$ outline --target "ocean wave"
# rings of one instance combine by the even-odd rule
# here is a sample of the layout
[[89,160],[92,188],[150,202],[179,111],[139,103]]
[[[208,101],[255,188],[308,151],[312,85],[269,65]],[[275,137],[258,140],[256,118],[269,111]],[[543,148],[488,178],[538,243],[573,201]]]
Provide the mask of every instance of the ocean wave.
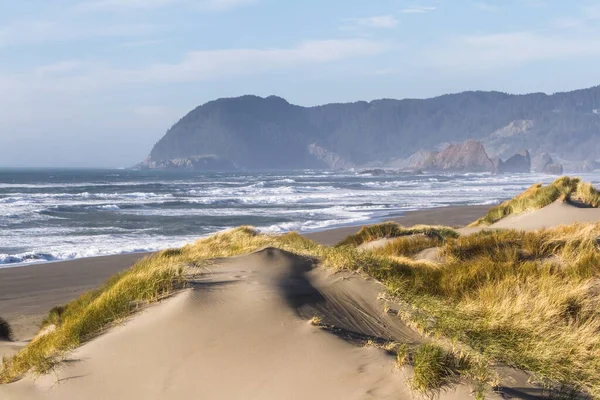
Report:
[[57,261],[64,261],[76,259],[102,256],[149,252],[153,252],[167,248],[180,247],[197,239],[197,237],[193,237],[181,239],[175,238],[165,238],[161,241],[150,237],[141,238],[142,244],[136,243],[134,236],[127,239],[113,237],[112,240],[103,243],[97,240],[91,240],[92,245],[87,244],[88,240],[81,240],[79,244],[58,245],[51,249],[46,251],[29,251],[12,254],[0,253],[0,268],[44,262]]
[[[326,171],[298,171],[289,175],[252,173],[220,174],[217,178],[198,176],[161,181],[111,182],[109,176],[100,177],[105,181],[74,186],[53,184],[44,189],[39,184],[30,189],[25,185],[0,185],[0,265],[13,265],[143,251],[151,251],[183,244],[229,227],[246,224],[255,225],[264,232],[280,233],[292,230],[306,232],[353,224],[360,224],[383,220],[410,211],[451,205],[474,204],[493,205],[520,192],[537,181],[550,182],[554,177],[533,175],[485,175],[432,174],[415,176],[356,177],[354,173]],[[591,176],[585,180],[600,181],[599,176]]]

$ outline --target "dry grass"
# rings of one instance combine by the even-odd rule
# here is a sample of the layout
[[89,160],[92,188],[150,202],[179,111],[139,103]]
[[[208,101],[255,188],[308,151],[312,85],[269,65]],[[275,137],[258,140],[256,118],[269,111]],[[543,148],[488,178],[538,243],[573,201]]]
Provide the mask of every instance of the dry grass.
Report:
[[458,237],[458,233],[451,228],[442,226],[417,225],[412,227],[404,227],[398,224],[391,222],[368,226],[363,226],[357,234],[351,235],[336,245],[336,247],[350,246],[357,247],[364,243],[385,238],[397,238],[405,236],[420,235],[441,240],[450,237]]
[[567,201],[579,201],[593,207],[600,207],[600,193],[591,184],[582,182],[579,178],[561,177],[549,185],[544,186],[540,183],[534,185],[518,196],[499,205],[490,209],[487,215],[474,222],[470,226],[490,225],[512,214],[518,214],[529,211],[538,210],[560,199]]
[[600,259],[596,239],[600,234],[600,225],[577,225],[534,233],[511,231],[487,232],[449,240],[442,250],[448,259],[443,267],[412,266],[409,273],[404,272],[392,277],[380,274],[393,291],[412,305],[416,311],[404,316],[426,333],[450,338],[466,344],[492,359],[534,372],[545,379],[581,389],[586,389],[595,396],[600,396],[600,314]]
[[600,192],[596,189],[589,183],[580,182],[574,195],[574,199],[582,202],[596,208],[600,207]]
[[183,266],[173,262],[162,253],[142,260],[129,270],[113,277],[99,289],[86,293],[64,307],[59,314],[55,308],[47,320],[47,324],[51,323],[57,325],[55,329],[44,335],[38,336],[14,357],[4,359],[0,371],[0,383],[10,383],[29,371],[40,374],[49,372],[63,357],[66,353],[99,334],[110,325],[130,315],[144,304],[159,300],[183,285]]
[[12,330],[8,322],[2,318],[0,316],[0,341],[8,341],[12,340]]
[[413,257],[422,251],[430,248],[439,247],[445,242],[445,239],[436,237],[431,237],[423,235],[418,235],[414,236],[407,236],[394,239],[384,246],[370,250],[379,255],[388,256],[409,257]]
[[[385,284],[391,295],[410,306],[400,316],[425,333],[465,345],[486,360],[501,362],[531,371],[542,379],[583,389],[600,399],[600,256],[597,239],[600,235],[600,224],[576,224],[571,226],[531,233],[512,231],[491,231],[458,238],[449,231],[442,238],[430,237],[440,248],[446,262],[439,265],[413,260],[402,255],[415,251],[404,243],[390,252],[359,251],[354,245],[378,232],[400,232],[388,225],[348,241],[347,245],[335,247],[321,246],[294,233],[278,236],[263,235],[246,226],[202,240],[177,250],[170,250],[142,260],[131,269],[113,278],[102,287],[79,298],[62,309],[56,309],[47,322],[57,325],[56,330],[35,340],[14,358],[6,360],[0,372],[0,382],[11,382],[29,371],[41,373],[47,371],[67,352],[133,312],[143,304],[160,299],[183,285],[187,274],[206,266],[207,260],[247,253],[266,247],[275,247],[319,260],[324,267],[357,271],[368,274]],[[426,348],[401,358],[412,360],[413,366],[449,361],[436,350]],[[442,367],[433,377],[424,376],[414,387],[430,388],[451,378]]]

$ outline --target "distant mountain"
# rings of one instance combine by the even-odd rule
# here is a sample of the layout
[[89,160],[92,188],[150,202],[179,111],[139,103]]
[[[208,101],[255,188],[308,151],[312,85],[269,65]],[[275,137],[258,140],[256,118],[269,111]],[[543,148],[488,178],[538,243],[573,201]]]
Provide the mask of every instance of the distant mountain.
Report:
[[[384,100],[306,107],[292,105],[282,98],[249,96],[215,100],[198,107],[178,121],[153,148],[149,157],[141,166],[150,168],[171,165],[168,160],[195,159],[209,155],[244,169],[347,168],[354,166],[399,166],[416,153],[439,149],[441,143],[448,144],[474,139],[482,142],[489,157],[507,159],[526,150],[534,157],[546,152],[566,166],[596,165],[593,161],[600,157],[600,85],[593,88],[549,95],[541,93],[514,95],[497,92],[467,92],[426,99]],[[190,163],[200,166],[214,163]]]

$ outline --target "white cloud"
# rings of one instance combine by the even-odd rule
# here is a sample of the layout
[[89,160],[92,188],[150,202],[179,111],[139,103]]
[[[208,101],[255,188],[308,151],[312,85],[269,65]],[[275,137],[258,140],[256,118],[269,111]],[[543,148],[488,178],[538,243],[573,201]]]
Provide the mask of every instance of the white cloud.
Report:
[[15,103],[14,99],[18,97],[25,102],[35,93],[36,98],[46,93],[74,95],[78,93],[90,93],[109,90],[114,86],[130,84],[148,84],[178,82],[203,82],[234,76],[255,75],[273,71],[289,70],[359,58],[375,56],[391,49],[387,43],[360,39],[347,39],[345,40],[329,40],[307,41],[293,47],[285,48],[203,50],[188,52],[180,62],[156,64],[137,69],[122,69],[71,60],[38,67],[30,71],[10,76],[0,76],[0,90],[4,89],[1,84],[6,83],[14,95],[8,102]]
[[95,0],[80,3],[73,9],[77,12],[95,12],[99,11],[114,12],[137,10],[145,10],[154,9],[176,5],[185,6],[202,10],[206,10],[225,11],[255,3],[258,0],[164,0]]
[[199,8],[220,11],[226,11],[237,8],[249,5],[257,2],[259,0],[206,0],[198,2]]
[[479,3],[475,3],[476,8],[477,8],[483,11],[490,12],[499,12],[501,9],[499,5],[485,2],[477,2]]
[[128,9],[148,9],[161,7],[179,2],[181,0],[96,0],[92,1],[85,1],[80,3],[76,6],[76,10],[81,11],[96,11],[105,10],[110,11]]
[[71,73],[85,65],[86,64],[82,62],[77,60],[67,60],[51,64],[35,67],[33,71],[34,75],[38,77],[43,77],[53,75]]
[[377,55],[387,50],[389,46],[384,43],[360,39],[307,41],[295,47],[287,48],[206,50],[189,52],[180,63],[155,65],[143,71],[137,71],[132,74],[147,81],[200,81],[213,79],[229,75],[243,75],[261,73],[273,70],[292,68],[314,64],[322,64],[350,59]]
[[580,16],[575,17],[571,16],[567,16],[558,18],[553,21],[553,26],[562,29],[596,30],[598,25],[598,20],[600,20],[600,6],[593,6],[589,5],[580,9]]
[[414,7],[406,8],[399,11],[402,13],[409,14],[422,13],[426,13],[434,11],[438,8],[434,6],[416,6],[418,7]]
[[164,31],[168,28],[167,27],[148,24],[133,23],[127,24],[86,24],[82,22],[33,20],[31,21],[18,21],[0,28],[0,47],[66,41],[82,41],[94,37],[136,37],[145,36]]
[[382,15],[378,16],[363,18],[354,19],[357,25],[364,27],[375,28],[395,28],[398,24],[398,20],[392,15]]
[[497,34],[462,36],[447,41],[433,49],[429,49],[423,59],[423,63],[445,69],[472,70],[481,70],[486,71],[511,67],[517,67],[536,61],[582,57],[600,56],[600,36],[582,36],[544,35],[534,32],[521,32]]

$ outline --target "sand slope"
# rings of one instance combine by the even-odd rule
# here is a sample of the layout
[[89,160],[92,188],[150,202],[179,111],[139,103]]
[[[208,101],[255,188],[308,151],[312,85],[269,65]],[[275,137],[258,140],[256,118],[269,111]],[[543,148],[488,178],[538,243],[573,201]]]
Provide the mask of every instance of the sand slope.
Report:
[[579,222],[600,222],[600,208],[580,207],[560,201],[557,201],[539,210],[518,215],[510,216],[499,221],[492,225],[491,228],[503,228],[525,230],[536,230],[544,228],[550,228],[562,225],[567,225]]
[[[144,399],[187,398],[215,399],[411,399],[404,375],[395,370],[393,357],[378,348],[356,346],[307,322],[305,318],[317,313],[339,326],[362,335],[403,338],[407,341],[417,341],[418,336],[393,317],[384,314],[376,295],[381,288],[378,283],[348,273],[335,275],[314,267],[311,262],[275,249],[267,249],[251,255],[221,260],[211,273],[198,276],[191,288],[160,304],[149,308],[126,323],[76,350],[57,372],[34,380],[27,378],[13,384],[0,386],[0,399]],[[462,387],[458,398],[463,398],[469,392]]]
[[489,226],[467,227],[456,230],[461,234],[466,235],[489,229],[512,229],[528,231],[532,231],[547,228],[553,228],[562,225],[570,225],[574,223],[591,223],[600,222],[600,208],[582,207],[564,202],[559,200],[541,209],[521,214],[511,215]]
[[138,253],[115,256],[87,258],[62,262],[38,264],[14,268],[0,268],[0,315],[10,323],[16,338],[22,340],[31,338],[36,332],[42,321],[52,307],[67,303],[83,293],[96,287],[115,274],[131,266],[148,253]]

